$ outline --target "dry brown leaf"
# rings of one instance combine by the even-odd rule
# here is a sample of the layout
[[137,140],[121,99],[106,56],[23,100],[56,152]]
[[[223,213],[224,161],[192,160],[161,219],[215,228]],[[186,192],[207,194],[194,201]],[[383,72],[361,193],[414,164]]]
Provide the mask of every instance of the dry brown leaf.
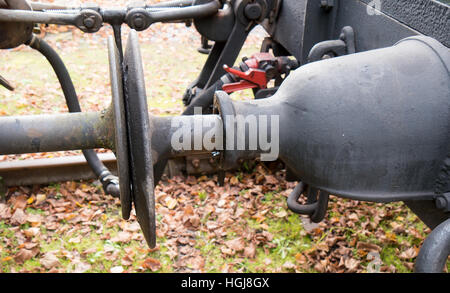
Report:
[[265,178],[266,183],[269,184],[275,185],[279,184],[278,180],[272,175],[266,175]]
[[59,259],[52,253],[48,251],[42,259],[40,259],[41,266],[42,265],[47,269],[51,269],[59,265],[60,265]]
[[120,231],[115,237],[111,238],[111,241],[114,242],[127,243],[131,241],[133,235],[131,233],[124,231]]
[[245,243],[243,239],[241,238],[235,238],[237,239],[230,240],[225,242],[225,245],[231,249],[237,252],[242,251],[243,251],[245,247]]
[[177,205],[177,200],[170,197],[167,197],[165,200],[166,207],[169,209],[174,209]]
[[142,266],[142,267],[150,270],[153,272],[154,272],[160,269],[161,267],[160,261],[156,259],[150,258],[146,258],[143,263]]
[[37,194],[36,197],[36,205],[38,205],[46,200],[46,195],[41,193],[39,194]]
[[131,266],[133,263],[133,259],[128,255],[126,255],[122,258],[121,263],[124,266]]
[[14,213],[10,219],[12,225],[21,225],[26,223],[27,221],[27,216],[23,210],[21,209],[16,209]]
[[287,216],[287,214],[286,210],[280,210],[279,212],[274,214],[276,217],[282,218]]
[[21,248],[18,253],[14,256],[14,261],[15,259],[16,263],[21,264],[37,255],[39,251],[39,249],[27,250],[29,249]]
[[255,258],[256,254],[256,246],[252,243],[251,243],[246,247],[245,248],[243,253],[244,257],[252,259]]
[[36,227],[32,227],[32,228],[27,229],[23,231],[26,237],[31,238],[38,235],[40,232],[40,228]]
[[412,247],[402,252],[399,256],[400,259],[402,259],[406,260],[416,258],[418,254],[419,250],[416,248]]
[[349,272],[355,272],[357,268],[358,267],[360,262],[358,260],[351,258],[346,258],[344,262],[345,267],[347,268]]
[[359,249],[367,251],[372,251],[381,252],[382,248],[375,244],[364,242],[358,242],[356,246],[357,249]]

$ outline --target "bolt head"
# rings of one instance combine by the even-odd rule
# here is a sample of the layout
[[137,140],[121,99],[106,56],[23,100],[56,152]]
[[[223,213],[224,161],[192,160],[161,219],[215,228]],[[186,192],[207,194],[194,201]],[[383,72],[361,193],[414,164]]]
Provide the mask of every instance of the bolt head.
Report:
[[88,16],[90,17],[86,17],[83,21],[84,26],[87,28],[93,28],[95,24],[95,20],[93,16]]
[[249,3],[245,8],[244,12],[246,17],[251,20],[255,20],[260,18],[262,14],[262,7],[257,3]]
[[142,28],[145,24],[144,17],[140,14],[136,14],[138,15],[135,15],[133,19],[133,23],[136,28]]

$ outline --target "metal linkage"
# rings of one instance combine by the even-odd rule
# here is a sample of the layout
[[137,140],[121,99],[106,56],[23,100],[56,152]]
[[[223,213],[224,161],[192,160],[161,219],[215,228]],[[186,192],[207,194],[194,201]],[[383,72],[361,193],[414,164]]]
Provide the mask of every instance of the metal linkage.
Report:
[[0,9],[0,22],[39,23],[67,25],[72,25],[76,26],[84,32],[93,33],[97,31],[101,28],[103,23],[117,24],[118,23],[126,23],[132,28],[138,30],[143,30],[149,27],[152,23],[161,22],[179,21],[206,17],[215,14],[221,6],[220,2],[216,0],[212,0],[207,3],[187,6],[192,2],[182,1],[170,2],[165,5],[162,3],[158,6],[146,6],[137,8],[123,9],[103,9],[99,7],[92,7],[61,10],[46,10],[41,6],[42,11],[15,10],[13,9]]

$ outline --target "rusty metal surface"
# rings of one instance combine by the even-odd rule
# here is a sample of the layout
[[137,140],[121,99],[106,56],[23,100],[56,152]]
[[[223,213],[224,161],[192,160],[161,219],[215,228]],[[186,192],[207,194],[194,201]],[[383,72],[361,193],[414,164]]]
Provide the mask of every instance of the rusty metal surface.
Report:
[[75,113],[44,115],[10,116],[6,117],[0,117],[0,138],[0,154],[13,154],[84,149],[105,148],[112,149],[114,132],[111,111],[103,111],[105,112],[87,113]]
[[[0,49],[14,48],[26,42],[32,36],[33,23],[24,22],[14,23],[8,23],[0,22]],[[6,0],[0,3],[0,8],[16,9],[27,10],[32,10],[28,3],[24,0],[16,0],[14,1],[10,0]]]

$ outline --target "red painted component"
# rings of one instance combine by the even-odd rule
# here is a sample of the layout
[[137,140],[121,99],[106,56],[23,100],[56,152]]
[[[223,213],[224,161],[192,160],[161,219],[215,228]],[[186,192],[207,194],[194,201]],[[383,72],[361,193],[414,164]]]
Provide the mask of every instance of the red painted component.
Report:
[[277,59],[272,54],[265,52],[261,52],[253,54],[251,58],[246,60],[245,63],[251,68],[259,68],[259,64],[264,61],[275,62],[276,62]]
[[225,65],[223,66],[224,70],[231,74],[243,80],[235,83],[225,84],[221,87],[225,92],[229,93],[240,90],[259,87],[260,88],[266,88],[268,82],[265,71],[255,68],[250,67],[246,72],[243,72]]

